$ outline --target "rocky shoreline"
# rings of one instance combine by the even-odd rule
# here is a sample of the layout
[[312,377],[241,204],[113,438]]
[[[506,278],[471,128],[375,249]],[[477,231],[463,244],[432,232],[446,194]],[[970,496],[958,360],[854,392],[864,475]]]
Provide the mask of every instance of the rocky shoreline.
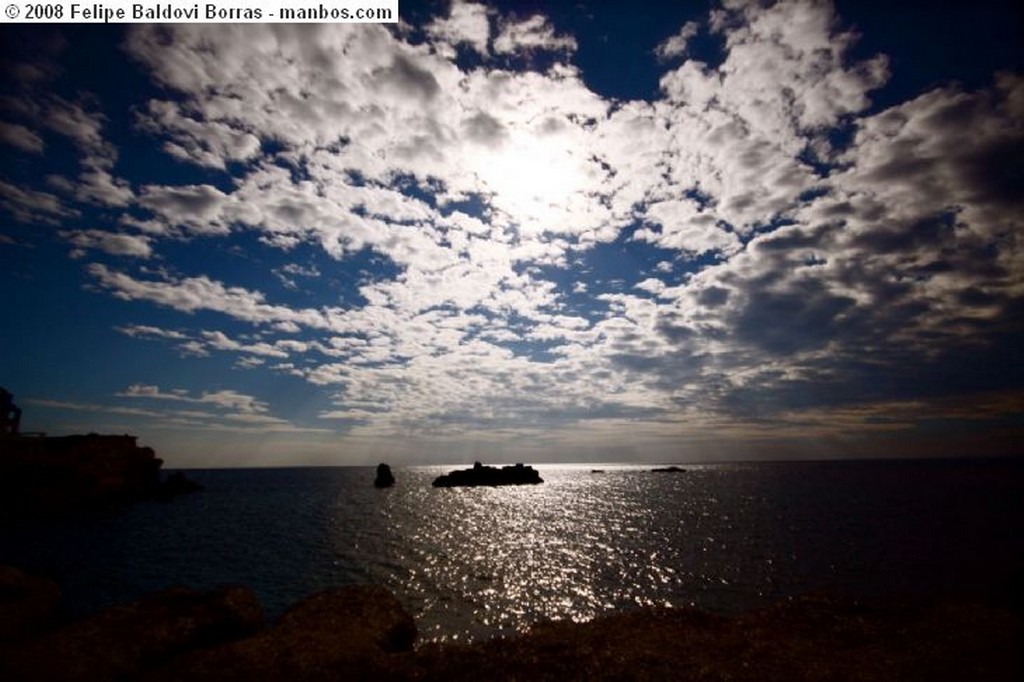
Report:
[[465,645],[427,644],[417,647],[415,621],[390,591],[378,586],[353,586],[319,592],[295,604],[269,627],[256,596],[246,587],[228,587],[206,592],[176,587],[71,623],[60,621],[59,592],[54,582],[0,566],[0,678],[7,680],[99,681],[104,680],[269,680],[622,680],[1017,680],[1024,668],[1018,645],[1024,632],[1020,613],[968,602],[916,603],[870,602],[815,593],[730,618],[691,609],[648,609],[608,615],[587,623],[557,622],[538,624],[522,635]]

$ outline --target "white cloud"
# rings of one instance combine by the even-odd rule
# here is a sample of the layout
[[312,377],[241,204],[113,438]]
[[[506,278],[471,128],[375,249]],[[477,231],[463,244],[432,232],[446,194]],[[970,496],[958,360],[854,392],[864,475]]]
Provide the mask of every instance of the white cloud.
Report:
[[546,17],[536,14],[524,20],[507,19],[499,22],[500,32],[493,42],[494,51],[499,54],[510,54],[526,52],[536,50],[575,52],[577,48],[576,40],[572,36],[564,35],[556,35],[555,30]]
[[153,326],[133,324],[114,328],[120,332],[131,337],[152,338],[165,338],[175,340],[183,340],[188,337],[180,331],[172,330],[167,330]]
[[38,135],[23,125],[4,121],[0,121],[0,142],[4,143],[17,148],[25,152],[36,154],[42,153],[44,146],[44,142]]
[[264,303],[264,294],[237,287],[229,287],[203,276],[178,279],[168,278],[161,280],[138,280],[124,273],[113,271],[102,264],[92,263],[86,269],[100,286],[112,292],[114,296],[127,300],[144,300],[185,312],[193,312],[199,310],[211,310],[223,313],[236,319],[254,323],[268,323],[287,322],[320,328],[329,327],[329,314],[309,309],[303,310],[294,310],[285,306],[277,306]]
[[27,223],[32,222],[40,222],[48,224],[58,224],[60,218],[76,217],[81,214],[78,210],[65,205],[58,197],[52,194],[18,187],[0,180],[0,208],[12,214],[16,220]]
[[444,41],[452,46],[468,44],[479,54],[488,55],[488,44],[490,37],[490,29],[487,6],[480,4],[456,0],[451,3],[449,15],[445,18],[435,18],[426,28],[428,34],[436,40]]
[[65,231],[60,233],[68,242],[80,250],[93,249],[102,251],[109,254],[147,259],[152,256],[152,249],[148,238],[142,236],[108,232],[101,230],[83,230],[70,232]]
[[[708,18],[724,42],[723,60],[715,66],[688,59],[664,74],[656,100],[614,102],[592,91],[569,60],[577,44],[540,15],[514,20],[472,3],[459,3],[425,28],[432,42],[413,44],[378,26],[140,26],[131,30],[125,48],[167,92],[139,106],[138,129],[173,159],[197,166],[202,173],[231,169],[231,183],[131,186],[115,177],[110,164],[94,163],[76,179],[52,184],[77,200],[147,211],[124,220],[145,235],[131,237],[84,229],[65,233],[77,247],[144,256],[160,238],[206,239],[244,231],[295,259],[310,245],[347,268],[356,254],[386,260],[395,275],[367,277],[355,285],[363,302],[334,307],[292,307],[304,279],[325,279],[332,268],[293,262],[272,271],[291,290],[279,301],[210,276],[116,270],[94,262],[87,268],[94,285],[121,299],[149,302],[183,312],[212,311],[256,326],[252,333],[124,327],[123,334],[171,339],[185,353],[239,352],[238,367],[264,367],[264,358],[293,359],[273,366],[335,392],[321,418],[352,421],[354,435],[452,434],[571,422],[657,418],[659,434],[796,405],[809,383],[827,387],[836,400],[864,400],[898,365],[928,371],[973,331],[983,343],[1000,344],[997,328],[1021,294],[1020,201],[1013,170],[1019,166],[1023,90],[1019,77],[1005,74],[982,93],[943,87],[869,116],[870,95],[889,75],[885,57],[851,60],[855,36],[838,24],[830,3],[731,3]],[[61,99],[40,120],[74,140],[88,158],[117,158],[102,136],[103,116]],[[655,256],[640,262],[644,275],[613,283],[573,269],[611,243]],[[0,201],[20,219],[50,219],[71,214],[56,196],[0,184]],[[699,26],[690,21],[656,49],[662,58],[682,57]],[[229,392],[214,392],[206,403],[261,416],[266,408]],[[514,70],[506,64],[533,60],[537,51],[553,52],[544,71]],[[833,149],[829,133],[846,125],[855,131],[848,148]],[[472,68],[459,67],[458,46],[468,46],[485,58]]]
[[685,55],[687,50],[687,45],[688,41],[699,33],[699,23],[692,21],[685,24],[678,32],[661,43],[655,49],[655,54],[662,60],[667,60]]

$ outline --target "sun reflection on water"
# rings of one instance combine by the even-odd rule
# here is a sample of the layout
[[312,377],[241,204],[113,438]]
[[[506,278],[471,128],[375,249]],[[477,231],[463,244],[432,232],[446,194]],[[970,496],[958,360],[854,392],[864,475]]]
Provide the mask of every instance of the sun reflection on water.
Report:
[[[609,609],[668,604],[684,578],[677,570],[679,541],[669,536],[677,527],[653,511],[651,492],[678,498],[685,494],[686,482],[661,480],[656,491],[637,489],[651,482],[612,471],[598,476],[585,469],[555,468],[543,470],[544,485],[492,488],[434,489],[429,486],[430,472],[411,470],[405,475],[412,480],[385,499],[380,514],[395,541],[388,551],[397,553],[386,562],[399,569],[381,577],[415,610],[423,639],[443,640],[448,637],[474,638],[523,629],[537,621],[552,619],[588,620]],[[686,509],[686,503],[670,505],[675,509]]]

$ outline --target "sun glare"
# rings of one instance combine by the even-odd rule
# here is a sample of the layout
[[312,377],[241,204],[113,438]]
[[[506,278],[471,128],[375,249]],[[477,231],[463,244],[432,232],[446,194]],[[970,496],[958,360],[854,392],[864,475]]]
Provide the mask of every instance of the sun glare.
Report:
[[583,168],[563,139],[524,134],[508,140],[491,154],[481,155],[477,174],[493,194],[492,204],[509,215],[523,235],[539,234],[545,231],[560,231],[568,217],[568,209],[571,197],[583,187]]

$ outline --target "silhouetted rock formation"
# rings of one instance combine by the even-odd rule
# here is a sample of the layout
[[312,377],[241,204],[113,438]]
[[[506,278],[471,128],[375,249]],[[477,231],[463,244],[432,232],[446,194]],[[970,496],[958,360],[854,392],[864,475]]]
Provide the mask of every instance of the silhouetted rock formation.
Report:
[[246,588],[230,587],[204,593],[182,588],[171,589],[148,596],[138,601],[117,606],[26,641],[0,649],[0,677],[7,680],[41,680],[84,681],[129,679],[164,665],[187,651],[253,635],[265,626],[262,610],[254,594]]
[[610,614],[586,623],[562,621],[537,624],[525,634],[470,644],[428,644],[414,650],[416,628],[412,618],[390,592],[377,586],[354,586],[317,593],[291,607],[272,628],[266,630],[256,598],[242,587],[203,593],[180,589],[158,593],[27,639],[0,641],[0,679],[16,682],[42,680],[236,680],[240,682],[366,680],[468,681],[491,680],[579,679],[788,681],[795,680],[1017,680],[1024,664],[1018,644],[1024,632],[1020,613],[971,603],[906,604],[894,601],[868,602],[819,594],[790,599],[735,617],[716,616],[690,608],[660,608]]
[[152,679],[170,681],[183,680],[222,680],[228,672],[232,680],[332,680],[391,678],[389,660],[393,654],[411,650],[417,635],[414,621],[390,592],[380,586],[354,586],[317,593],[292,606],[274,627],[251,638],[208,650],[195,652],[183,658]]
[[686,470],[680,467],[673,465],[673,466],[654,468],[650,471],[658,473],[682,473],[686,471]]
[[378,488],[384,488],[391,487],[396,482],[388,464],[381,463],[377,466],[376,477],[374,481],[374,486]]
[[144,499],[165,499],[172,494],[195,491],[197,485],[180,476],[172,475],[165,484],[161,484],[160,469],[163,463],[150,447],[138,447],[135,436],[90,434],[60,437],[0,436],[0,520],[39,516],[58,516],[83,508],[111,508]]
[[18,435],[20,431],[20,423],[22,414],[22,410],[13,402],[13,395],[6,389],[0,386],[0,434],[5,434]]
[[980,680],[1008,682],[1019,679],[1024,659],[1017,643],[1024,633],[1020,614],[974,604],[907,605],[896,602],[868,604],[848,599],[818,595],[798,598],[732,618],[713,615],[690,608],[644,610],[610,615],[585,623],[562,621],[538,624],[524,635],[469,645],[429,645],[419,648],[405,679],[455,682],[483,680],[671,680],[755,682],[827,680],[835,682],[859,682],[865,680],[943,681]]
[[155,496],[159,501],[168,501],[179,495],[190,494],[204,490],[203,486],[197,482],[187,477],[187,475],[180,471],[169,474],[162,482],[157,489]]
[[477,461],[472,469],[456,470],[435,479],[432,485],[436,487],[489,486],[536,484],[543,482],[536,470],[531,467],[518,463],[513,466],[506,466],[499,468],[482,465]]

